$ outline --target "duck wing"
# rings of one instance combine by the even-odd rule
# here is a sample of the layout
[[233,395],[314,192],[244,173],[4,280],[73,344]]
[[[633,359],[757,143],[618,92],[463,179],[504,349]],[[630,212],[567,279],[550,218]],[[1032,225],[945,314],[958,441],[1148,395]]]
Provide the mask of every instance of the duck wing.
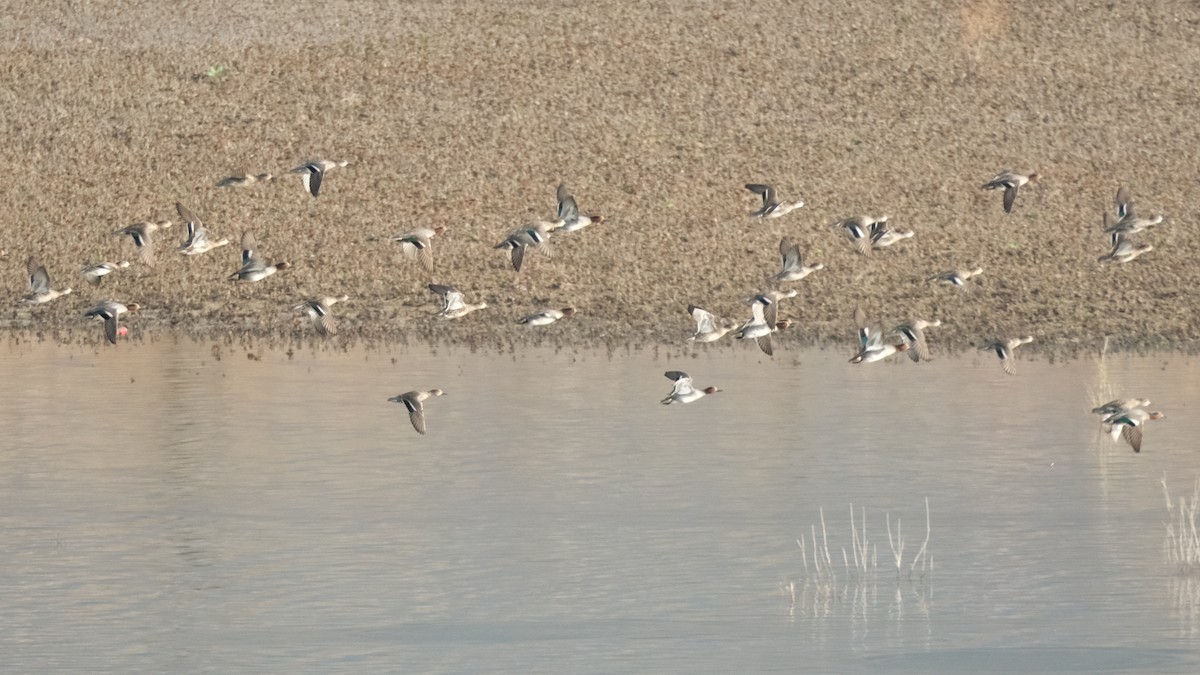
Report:
[[772,185],[764,184],[746,184],[745,188],[750,191],[760,195],[762,199],[762,207],[769,207],[777,202],[775,189]]
[[1003,208],[1006,213],[1010,213],[1014,204],[1018,189],[1017,183],[1011,181],[1005,188],[1003,203]]
[[788,238],[782,238],[780,245],[780,253],[782,260],[782,273],[785,274],[799,271],[802,261],[799,246]]
[[1128,443],[1135,453],[1140,453],[1143,433],[1141,427],[1130,424],[1124,424],[1121,433],[1121,437]]
[[570,193],[564,183],[560,183],[557,189],[557,197],[558,203],[557,216],[559,220],[565,223],[573,221],[578,219],[579,213],[577,203],[575,199]]
[[709,312],[693,305],[688,305],[688,311],[697,324],[697,334],[706,334],[715,332],[716,328],[715,323],[715,317]]
[[44,267],[35,257],[30,256],[27,261],[27,272],[30,278],[29,285],[32,293],[44,293],[50,290],[51,283],[51,279]]
[[177,201],[176,208],[181,219],[186,223],[187,229],[187,238],[185,242],[185,246],[191,245],[195,239],[197,228],[202,229],[202,223],[181,203]]
[[241,240],[242,256],[243,268],[255,261],[261,261],[261,257],[254,235],[249,231],[245,231]]
[[685,373],[681,371],[668,371],[664,375],[674,381],[674,386],[670,396],[675,396],[680,395],[685,396],[694,392],[693,380]]
[[314,197],[318,197],[323,179],[324,170],[317,163],[312,163],[305,166],[305,170],[302,174],[302,178],[304,189]]

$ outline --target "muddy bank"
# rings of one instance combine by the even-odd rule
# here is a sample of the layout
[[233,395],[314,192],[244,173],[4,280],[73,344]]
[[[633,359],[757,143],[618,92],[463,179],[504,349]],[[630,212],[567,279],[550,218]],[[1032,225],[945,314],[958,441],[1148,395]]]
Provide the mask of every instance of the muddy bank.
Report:
[[[201,2],[182,17],[136,6],[66,10],[26,8],[5,26],[3,129],[11,171],[0,211],[0,272],[13,304],[24,292],[24,258],[36,253],[70,296],[36,308],[14,306],[2,315],[9,328],[64,340],[99,341],[102,333],[80,317],[93,301],[112,296],[147,308],[130,326],[140,339],[176,334],[309,339],[312,328],[290,308],[305,295],[347,293],[353,299],[338,308],[344,341],[459,341],[502,348],[529,343],[678,346],[691,332],[689,302],[735,318],[749,316],[742,300],[778,270],[778,242],[786,235],[828,268],[791,285],[800,294],[780,311],[798,322],[782,343],[852,341],[851,312],[860,303],[887,325],[912,315],[945,322],[931,337],[936,348],[965,348],[997,334],[1033,334],[1044,349],[1147,347],[1192,347],[1200,336],[1194,265],[1198,195],[1195,75],[1200,63],[1200,7],[1179,1],[1144,7],[1022,7],[986,0],[909,9],[882,2],[755,3],[596,3],[564,11],[552,3],[313,4],[300,11],[278,3]],[[529,256],[520,275],[493,246],[510,228],[552,215],[558,181],[567,181],[585,211],[604,214],[606,223],[553,239],[554,257]],[[232,245],[188,260],[169,251],[184,238],[178,226],[159,234],[158,269],[139,264],[130,240],[109,233],[134,221],[175,218],[174,202],[183,202]],[[1108,245],[1099,222],[1119,185],[1129,185],[1142,212],[1167,216],[1163,226],[1137,237],[1156,249],[1127,265],[1098,264]],[[296,176],[235,191],[213,185],[228,174],[285,170],[317,156],[353,162],[329,175],[319,199],[304,194]],[[827,224],[858,213],[884,215],[916,236],[868,259]],[[266,256],[296,267],[260,283],[236,287],[224,279],[238,267],[237,237],[252,229]],[[808,205],[778,220],[751,221],[755,198],[742,183],[771,182]],[[1004,215],[1000,196],[977,188],[1004,167],[1039,171],[1043,178]],[[454,284],[490,308],[449,324],[429,318],[438,308],[429,281]],[[435,241],[434,275],[403,257],[390,235],[434,225],[451,229]],[[126,259],[136,263],[95,290],[77,274],[84,263]],[[985,269],[965,293],[928,284],[928,275],[968,265]],[[524,313],[563,305],[580,308],[570,321],[536,330],[515,324]]]

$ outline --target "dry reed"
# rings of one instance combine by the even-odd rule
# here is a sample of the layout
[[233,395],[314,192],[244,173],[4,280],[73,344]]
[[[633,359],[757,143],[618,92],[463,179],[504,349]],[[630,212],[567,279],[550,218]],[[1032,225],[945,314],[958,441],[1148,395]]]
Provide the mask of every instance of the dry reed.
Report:
[[[822,506],[819,510],[819,524],[813,523],[807,536],[796,539],[803,566],[803,574],[786,580],[780,584],[781,593],[789,605],[789,614],[794,615],[797,605],[819,616],[830,612],[838,605],[848,605],[857,614],[865,614],[868,608],[875,604],[877,593],[878,547],[869,540],[865,506],[856,514],[852,503],[850,509],[850,546],[840,546],[842,567],[837,567],[829,548],[829,533]],[[933,569],[933,557],[928,551],[931,534],[931,519],[928,498],[925,498],[925,536],[917,552],[907,561],[904,554],[906,546],[900,516],[893,523],[890,512],[885,512],[885,527],[896,570],[897,598],[901,598],[900,581],[908,581],[923,606],[932,598],[931,576]]]
[[1179,497],[1177,504],[1173,504],[1164,475],[1161,481],[1168,516],[1165,522],[1164,554],[1167,561],[1181,575],[1193,575],[1200,574],[1200,533],[1197,528],[1197,514],[1200,509],[1200,476],[1194,483],[1191,497]]

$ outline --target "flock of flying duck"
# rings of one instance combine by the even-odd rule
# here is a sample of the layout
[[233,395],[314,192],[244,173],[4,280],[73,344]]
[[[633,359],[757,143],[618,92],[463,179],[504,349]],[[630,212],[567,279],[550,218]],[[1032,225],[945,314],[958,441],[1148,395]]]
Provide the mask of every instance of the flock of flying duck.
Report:
[[[737,339],[753,338],[767,355],[772,355],[771,334],[788,327],[793,322],[776,318],[778,301],[797,295],[795,291],[770,290],[751,298],[751,318],[743,323],[720,318],[701,308],[689,304],[688,310],[697,324],[697,331],[688,341],[713,342],[732,332]],[[885,334],[879,326],[871,323],[862,307],[857,307],[853,317],[858,328],[859,352],[849,361],[854,364],[877,362],[904,351],[915,362],[930,359],[925,330],[942,325],[940,320],[910,319]],[[1110,237],[1111,250],[1097,259],[1105,263],[1125,263],[1153,249],[1152,245],[1135,243],[1130,237],[1162,222],[1163,216],[1145,218],[1137,216],[1129,190],[1123,187],[1116,194],[1116,218],[1105,211],[1102,230]],[[1162,412],[1148,412],[1149,400],[1135,398],[1114,400],[1093,409],[1113,439],[1123,438],[1135,452],[1141,452],[1142,428],[1146,421],[1165,418]],[[831,226],[845,232],[858,252],[864,255],[912,237],[914,232],[897,230],[889,225],[887,216],[856,216],[834,222]],[[775,282],[797,281],[823,268],[822,264],[805,264],[797,244],[784,237],[780,244],[782,270],[771,279]],[[1004,190],[1003,207],[1006,213],[1011,212],[1020,188],[1039,179],[1036,173],[1024,174],[1005,169],[980,187],[985,190]],[[681,371],[668,371],[664,375],[674,383],[672,391],[661,403],[689,403],[722,390],[715,387],[697,388],[689,374]],[[761,218],[779,217],[802,206],[803,202],[781,202],[771,186],[747,183],[746,188],[762,196],[763,205],[749,216]],[[1007,375],[1015,375],[1014,350],[1033,341],[1033,336],[995,338],[985,343],[980,349],[994,351]],[[961,288],[984,270],[977,268],[944,271],[929,277],[929,281]]]
[[[697,327],[689,342],[712,343],[731,333],[738,339],[752,339],[768,357],[773,354],[771,335],[792,325],[792,321],[778,318],[779,301],[796,296],[797,291],[770,289],[750,298],[751,317],[743,322],[724,319],[692,304],[687,308]],[[904,351],[914,362],[930,359],[925,330],[942,325],[940,320],[910,319],[886,333],[858,306],[854,315],[860,346],[851,363],[873,363]],[[493,248],[509,251],[513,269],[519,273],[528,248],[550,256],[550,235],[575,232],[604,220],[600,215],[581,213],[576,200],[562,183],[556,193],[558,205],[555,219],[517,227]],[[1152,245],[1135,243],[1130,237],[1162,222],[1162,215],[1144,219],[1136,214],[1129,191],[1122,186],[1116,194],[1116,218],[1104,213],[1104,232],[1110,236],[1111,250],[1098,258],[1102,262],[1125,263],[1152,249]],[[1112,401],[1094,409],[1113,438],[1123,437],[1136,452],[1140,452],[1144,422],[1165,417],[1161,412],[1147,412],[1148,400],[1135,398]],[[894,229],[887,216],[859,215],[836,221],[830,226],[843,232],[863,256],[913,237],[914,231]],[[227,278],[235,283],[259,282],[290,267],[287,261],[272,261],[263,256],[250,230],[241,236],[241,266]],[[226,238],[214,239],[202,223],[184,204],[176,203],[177,212],[187,228],[187,238],[174,249],[183,256],[199,255],[232,243]],[[434,268],[432,240],[447,228],[419,228],[393,237],[407,258],[417,261],[430,273]],[[798,281],[825,267],[822,263],[806,264],[798,245],[786,237],[780,242],[781,270],[770,279],[775,284]],[[88,309],[83,316],[102,320],[106,339],[114,345],[128,330],[120,324],[121,315],[139,311],[139,304],[105,300]],[[331,307],[348,299],[347,295],[306,298],[293,309],[307,313],[318,335],[335,335],[338,326]],[[28,258],[29,292],[20,302],[41,305],[72,292],[72,288],[54,289],[50,275],[34,255]],[[114,235],[129,236],[146,266],[155,267],[154,233],[171,227],[171,221],[140,222],[114,231]],[[442,298],[442,309],[435,316],[452,321],[488,306],[485,302],[470,303],[455,286],[430,283],[428,289]],[[752,218],[778,218],[804,206],[804,201],[782,201],[772,185],[749,183],[745,188],[761,197],[761,207],[748,214]],[[984,190],[1004,190],[1003,211],[1011,212],[1020,188],[1038,179],[1038,174],[1004,170],[982,186]],[[348,165],[347,161],[315,160],[289,170],[300,176],[305,192],[317,198],[328,172]],[[683,371],[669,371],[664,375],[675,384],[662,404],[689,403],[722,390],[715,387],[697,388]],[[446,394],[440,389],[407,392],[388,399],[405,405],[416,432],[426,433],[423,401]],[[1005,373],[1015,375],[1014,350],[1034,340],[1031,336],[995,338],[980,348],[995,352]],[[929,281],[961,288],[984,271],[979,267],[941,272],[929,277]],[[129,267],[129,261],[90,264],[81,271],[87,282],[98,286],[105,276]],[[520,318],[519,323],[534,326],[547,325],[576,314],[576,308],[550,309]],[[271,173],[229,176],[216,183],[217,187],[242,188],[275,180]]]

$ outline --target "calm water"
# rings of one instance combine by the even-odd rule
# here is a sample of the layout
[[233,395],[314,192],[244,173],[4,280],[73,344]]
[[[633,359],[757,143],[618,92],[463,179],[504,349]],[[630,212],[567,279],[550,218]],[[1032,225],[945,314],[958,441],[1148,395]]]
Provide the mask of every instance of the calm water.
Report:
[[[1200,668],[1200,582],[1178,576],[1164,560],[1164,475],[1175,497],[1187,495],[1200,471],[1195,410],[1200,364],[1180,355],[1055,363],[1021,360],[1018,377],[1006,377],[988,355],[852,367],[839,351],[786,352],[770,362],[748,347],[670,358],[635,352],[476,354],[460,349],[285,353],[224,346],[186,342],[98,349],[24,343],[2,347],[0,487],[0,648],[6,672],[567,672],[1094,671],[1194,672]],[[1117,395],[1150,397],[1169,418],[1152,424],[1141,456],[1100,436],[1088,407]],[[879,569],[859,577],[845,569],[851,505],[863,515]],[[661,372],[678,367],[725,392],[683,407],[657,404],[671,387]],[[449,393],[427,404],[429,436],[417,436],[391,394],[434,386]],[[795,540],[819,534],[822,507],[836,578],[808,573]],[[902,519],[906,548],[898,581],[884,516]],[[925,498],[930,504],[932,569],[907,570],[925,535]]]

